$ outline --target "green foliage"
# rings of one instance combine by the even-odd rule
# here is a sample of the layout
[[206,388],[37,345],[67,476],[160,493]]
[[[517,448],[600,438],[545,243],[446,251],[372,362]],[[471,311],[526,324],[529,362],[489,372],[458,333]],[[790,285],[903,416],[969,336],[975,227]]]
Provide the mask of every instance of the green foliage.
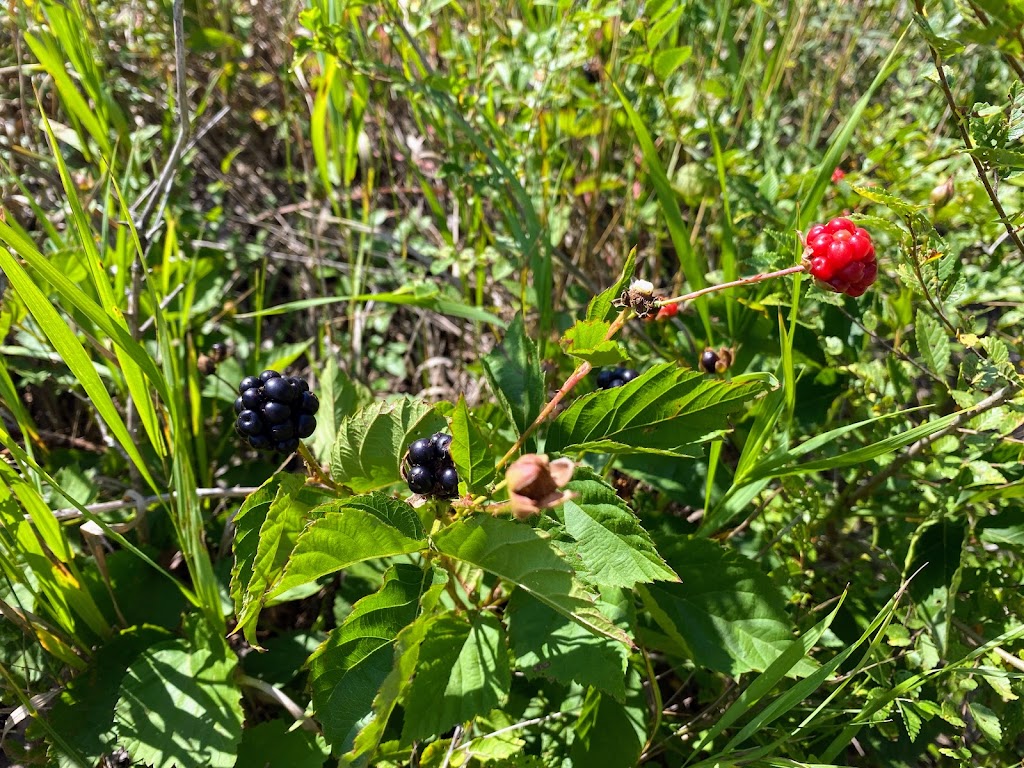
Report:
[[[0,47],[0,445],[0,694],[11,710],[0,762],[24,765],[272,766],[445,767],[944,765],[1002,768],[1024,753],[1020,658],[1024,652],[1022,402],[1024,91],[1020,3],[769,3],[759,2],[417,3],[201,3],[179,0],[125,10],[109,1],[16,0],[0,9],[12,44]],[[253,453],[230,430],[239,379],[271,366],[304,378],[320,399],[316,430],[298,456]],[[880,277],[859,300],[826,292],[801,274],[720,285],[798,264],[807,227],[844,214],[872,234]],[[410,443],[446,431],[460,487],[453,499],[408,493],[402,474]],[[706,290],[671,316],[639,321],[617,301],[635,278],[651,281],[658,299]],[[570,481],[505,472],[514,459],[535,451],[575,464]],[[624,365],[644,372],[625,386],[595,389],[601,368]],[[729,364],[708,374],[697,363],[708,349]]]

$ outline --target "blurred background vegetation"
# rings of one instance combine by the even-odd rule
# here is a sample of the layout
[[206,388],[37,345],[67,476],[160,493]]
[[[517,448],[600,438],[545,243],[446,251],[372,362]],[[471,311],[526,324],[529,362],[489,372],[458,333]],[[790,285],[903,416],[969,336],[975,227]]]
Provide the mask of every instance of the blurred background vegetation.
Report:
[[[245,374],[275,366],[308,377],[330,393],[314,452],[326,459],[337,420],[370,397],[399,393],[453,402],[461,395],[486,420],[494,406],[479,361],[519,310],[540,347],[552,393],[573,368],[556,341],[594,294],[612,284],[635,247],[639,274],[669,295],[796,262],[798,228],[848,212],[875,236],[881,279],[863,300],[848,300],[783,281],[718,295],[663,323],[633,323],[623,336],[637,368],[668,360],[693,368],[706,346],[734,348],[733,372],[772,371],[784,384],[781,396],[738,417],[735,432],[695,461],[623,458],[614,470],[651,531],[710,534],[767,570],[801,629],[847,587],[850,594],[823,645],[840,650],[870,625],[904,578],[928,566],[852,681],[797,708],[811,723],[768,756],[863,765],[1007,765],[1022,754],[1021,642],[1014,639],[948,674],[933,674],[981,643],[1024,626],[1019,392],[1024,248],[1019,239],[1024,125],[1024,4],[986,0],[925,3],[715,0],[627,2],[185,0],[177,62],[171,1],[10,0],[0,11],[0,266],[6,275],[0,321],[4,472],[0,643],[5,711],[50,704],[75,671],[127,638],[120,631],[179,633],[183,611],[226,633],[231,512],[277,465],[241,451],[230,426],[234,384]],[[265,630],[283,649],[246,662],[247,680],[269,681],[304,701],[297,666],[323,635],[380,574],[355,575],[338,587],[276,609]],[[655,764],[678,764],[738,693],[730,675],[694,666],[665,671],[665,706],[646,756]],[[14,760],[43,765],[48,743],[97,759],[103,750],[71,724],[39,726],[21,717],[3,746]],[[863,422],[825,446],[825,471],[802,471],[786,451],[821,433]],[[95,514],[77,508],[131,494],[155,498]],[[232,350],[211,376],[198,363],[217,342]],[[898,437],[943,416],[950,422],[897,450]],[[247,723],[266,721],[273,705],[246,698]],[[778,461],[760,474],[740,459],[753,451]],[[769,745],[793,725],[785,719],[753,737]],[[834,750],[825,748],[858,712],[863,722]],[[983,414],[956,418],[980,402]]]

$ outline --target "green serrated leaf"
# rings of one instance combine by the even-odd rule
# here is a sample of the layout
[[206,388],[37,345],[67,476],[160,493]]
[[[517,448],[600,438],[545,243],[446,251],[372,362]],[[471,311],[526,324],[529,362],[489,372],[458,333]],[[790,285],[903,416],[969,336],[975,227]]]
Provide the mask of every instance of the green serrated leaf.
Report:
[[87,668],[68,683],[47,714],[49,725],[61,736],[61,743],[52,744],[48,754],[58,768],[79,768],[83,763],[64,750],[70,748],[86,759],[89,766],[99,764],[103,756],[115,749],[114,711],[118,698],[119,687],[127,668],[146,649],[173,638],[168,632],[152,627],[141,627],[124,631],[106,643],[98,647]]
[[785,610],[785,602],[777,586],[752,562],[708,540],[676,538],[662,552],[681,580],[680,584],[657,583],[639,588],[645,604],[660,627],[691,656],[696,664],[727,674],[734,675],[753,670],[763,671],[791,644],[793,626]]
[[632,645],[627,634],[596,609],[593,598],[574,577],[570,566],[547,540],[531,527],[492,517],[475,517],[464,522],[445,528],[433,537],[434,544],[440,552],[494,574],[515,584],[558,612],[591,631]]
[[392,400],[376,402],[360,410],[340,423],[331,458],[331,475],[335,481],[350,488],[357,493],[372,491],[397,482],[401,479],[400,461],[409,443],[416,439],[447,428],[445,420],[435,413],[434,409],[420,400],[406,395]]
[[635,270],[636,258],[636,246],[630,250],[622,270],[616,282],[610,287],[593,298],[587,307],[586,320],[608,320],[614,309],[613,303],[626,288],[632,279]]
[[373,716],[359,731],[355,738],[353,750],[346,754],[346,758],[353,761],[376,750],[382,739],[387,725],[392,713],[410,684],[420,656],[421,645],[424,639],[431,631],[440,616],[423,614],[400,632],[395,640],[394,666],[382,684],[373,702]]
[[540,413],[545,401],[544,379],[536,346],[526,334],[522,314],[517,314],[510,325],[501,344],[481,360],[489,383],[503,409],[520,436]]
[[282,474],[274,474],[258,489],[247,497],[234,517],[235,534],[233,541],[234,563],[232,568],[229,592],[234,602],[236,614],[241,611],[245,592],[252,578],[254,561],[259,540],[259,532],[266,519],[270,506],[278,491]]
[[411,564],[400,563],[393,566],[385,573],[383,584],[379,591],[358,601],[342,625],[330,633],[328,638],[309,659],[313,706],[325,736],[337,753],[351,750],[356,735],[372,714],[372,704],[381,686],[394,667],[394,642],[400,631],[414,620],[418,614],[421,597],[431,585],[435,573]]
[[515,590],[509,600],[505,614],[508,621],[510,642],[517,666],[531,679],[542,677],[567,685],[573,682],[599,688],[622,702],[625,697],[624,677],[628,652],[623,644],[595,634],[582,627],[533,597],[523,590]]
[[548,452],[579,453],[588,451],[653,452],[686,455],[687,448],[729,428],[728,416],[770,387],[770,376],[736,377],[728,381],[714,379],[666,363],[654,367],[624,386],[588,394],[578,399],[557,418],[549,431],[545,447]]
[[983,736],[989,741],[996,746],[1000,745],[1002,741],[1002,727],[998,717],[991,709],[977,702],[971,701],[968,705],[975,724]]
[[563,504],[561,511],[567,533],[579,543],[575,553],[582,559],[587,571],[587,578],[595,584],[630,588],[638,582],[661,580],[677,581],[678,577],[658,554],[652,540],[635,515],[610,487],[588,468],[579,467],[565,490],[574,493],[576,498]]
[[566,354],[589,362],[595,367],[615,365],[628,359],[628,355],[620,343],[606,338],[611,323],[601,320],[586,320],[577,322],[565,332],[561,342]]
[[950,365],[951,354],[949,338],[944,328],[924,308],[919,308],[916,316],[915,337],[919,353],[931,370],[943,377]]
[[378,493],[342,501],[328,502],[310,512],[319,516],[299,536],[280,577],[267,592],[269,599],[365,560],[413,553],[425,548],[422,525],[414,510],[407,504]]
[[[242,630],[248,642],[255,647],[260,648],[255,635],[256,621],[263,603],[263,595],[268,586],[281,574],[298,536],[307,521],[306,514],[309,508],[300,503],[297,497],[304,484],[304,479],[301,475],[281,474],[273,501],[267,507],[266,515],[261,523],[254,553],[252,557],[251,574],[242,594],[242,606],[238,613],[236,630]],[[246,568],[236,564],[240,576],[244,576]]]
[[510,668],[502,623],[493,613],[475,612],[466,617],[452,614],[444,615],[436,622],[423,642],[414,678],[407,693],[402,740],[406,742],[440,734],[457,723],[471,720],[505,703],[511,683]]
[[465,483],[469,493],[482,492],[495,476],[495,467],[493,458],[490,453],[491,446],[470,413],[464,398],[460,397],[451,419],[452,441],[450,451],[461,481]]
[[136,764],[160,768],[175,768],[182,765],[209,766],[213,768],[232,768],[236,762],[244,715],[241,704],[241,693],[233,680],[238,658],[222,639],[197,621],[187,639],[174,640],[151,646],[130,665],[121,684],[115,712],[115,728],[119,742]]
[[320,406],[317,416],[317,428],[310,441],[313,454],[322,460],[330,461],[332,449],[336,440],[339,425],[348,417],[372,401],[372,395],[366,387],[350,379],[339,367],[334,358],[329,358],[318,378],[317,394],[320,399]]

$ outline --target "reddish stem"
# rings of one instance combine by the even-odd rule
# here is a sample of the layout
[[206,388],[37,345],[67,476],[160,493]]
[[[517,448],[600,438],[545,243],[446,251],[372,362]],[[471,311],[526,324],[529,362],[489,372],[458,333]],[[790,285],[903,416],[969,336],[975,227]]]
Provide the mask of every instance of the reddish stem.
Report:
[[710,286],[694,292],[680,296],[656,301],[655,306],[659,307],[691,301],[704,295],[739,286],[752,284],[805,271],[805,267],[801,264],[772,272],[757,274],[726,283]]
[[[592,365],[587,361],[582,361],[550,401],[499,462],[497,466],[498,469],[506,465],[517,452],[522,449],[525,442],[550,415],[561,401],[592,369]],[[606,341],[612,339],[624,325],[629,310],[623,310],[611,324],[604,338]]]
[[[498,463],[497,469],[504,467],[522,448],[525,442],[552,413],[563,399],[592,369],[591,363],[585,361],[580,363],[551,400]],[[730,282],[712,286],[678,297],[660,300],[654,303],[657,307],[691,301],[701,296],[734,287],[752,284],[805,271],[804,265],[795,265],[784,269],[743,278]],[[611,340],[624,326],[629,309],[622,311],[611,324],[603,340]]]

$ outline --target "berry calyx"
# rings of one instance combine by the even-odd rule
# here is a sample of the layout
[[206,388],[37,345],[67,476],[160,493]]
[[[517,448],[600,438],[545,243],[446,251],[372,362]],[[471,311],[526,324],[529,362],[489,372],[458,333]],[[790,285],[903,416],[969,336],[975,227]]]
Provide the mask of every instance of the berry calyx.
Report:
[[319,407],[319,401],[304,381],[295,377],[284,377],[277,371],[265,370],[258,377],[246,376],[239,385],[239,395],[234,404],[236,415],[235,428],[251,447],[260,451],[294,452],[299,447],[299,441],[312,435],[316,427],[315,414]]
[[422,438],[411,443],[402,461],[402,474],[412,492],[420,495],[441,498],[452,498],[458,494],[459,477],[450,453],[452,436],[439,432],[427,438]]
[[806,236],[805,265],[822,289],[843,293],[853,297],[861,296],[877,278],[877,265],[874,248],[870,234],[846,217],[838,217],[825,224],[818,224],[811,227]]

